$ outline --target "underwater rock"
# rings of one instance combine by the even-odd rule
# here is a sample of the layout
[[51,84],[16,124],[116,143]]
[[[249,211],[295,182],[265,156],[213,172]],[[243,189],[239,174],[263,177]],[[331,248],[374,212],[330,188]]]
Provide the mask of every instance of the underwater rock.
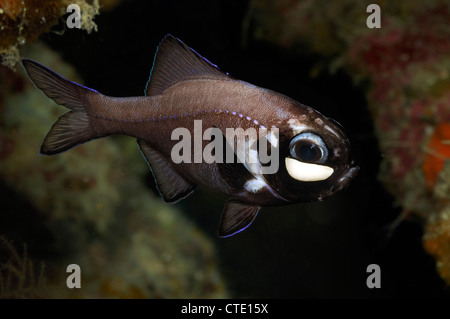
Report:
[[[42,260],[47,265],[45,274],[48,296],[58,298],[219,298],[228,296],[222,278],[218,271],[214,246],[204,234],[174,206],[165,204],[145,186],[144,177],[150,172],[139,151],[135,140],[127,137],[103,139],[84,144],[58,156],[51,157],[39,155],[40,143],[57,117],[67,111],[48,99],[27,78],[22,70],[16,74],[4,67],[0,67],[0,151],[0,178],[7,187],[20,194],[40,213],[42,225],[53,235],[52,258]],[[36,44],[26,48],[24,56],[37,60],[73,80],[78,80],[74,70],[59,57],[45,46]],[[70,264],[78,264],[81,269],[81,289],[68,289],[66,285],[66,267]],[[38,245],[40,238],[34,238],[34,246]],[[18,210],[13,213],[19,215],[25,213]]]
[[377,1],[381,9],[381,28],[367,28],[366,21],[369,15],[366,10],[370,2],[347,0],[336,2],[308,0],[263,1],[253,0],[251,6],[255,22],[255,37],[294,50],[308,50],[320,54],[329,60],[328,68],[333,71],[341,67],[348,72],[357,84],[368,84],[366,91],[367,100],[374,122],[383,158],[379,178],[402,206],[405,214],[411,213],[423,217],[426,223],[424,241],[426,250],[436,258],[438,270],[445,281],[450,285],[450,259],[448,223],[448,196],[439,196],[443,189],[449,190],[450,180],[447,169],[450,158],[449,144],[450,132],[450,58],[450,3],[445,0],[433,0],[425,2],[397,1]]
[[59,23],[67,12],[68,5],[75,4],[79,6],[82,13],[80,19],[80,27],[89,33],[93,30],[97,31],[97,26],[93,21],[94,17],[99,14],[100,5],[98,0],[89,1],[83,0],[61,0],[45,1],[23,0],[0,0],[0,53],[1,63],[13,69],[20,58],[19,48],[25,44],[34,41],[40,34],[50,31],[51,27]]

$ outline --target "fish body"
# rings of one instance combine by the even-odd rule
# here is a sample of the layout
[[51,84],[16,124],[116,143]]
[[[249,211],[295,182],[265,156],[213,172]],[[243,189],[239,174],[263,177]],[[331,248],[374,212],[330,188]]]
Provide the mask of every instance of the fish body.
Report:
[[[24,58],[23,65],[34,84],[57,103],[72,110],[59,118],[46,137],[41,147],[41,154],[52,155],[57,154],[90,140],[116,134],[128,135],[136,138],[140,149],[152,172],[162,198],[167,202],[176,202],[192,193],[198,185],[230,197],[223,210],[218,232],[219,237],[228,237],[248,227],[257,215],[260,207],[284,205],[299,202],[322,200],[345,187],[358,170],[349,157],[350,145],[340,126],[315,110],[279,93],[232,78],[175,37],[167,35],[159,45],[144,96],[119,98],[108,96],[70,81],[36,62]],[[260,160],[259,148],[254,147],[253,161],[239,161],[235,153],[231,161],[225,157],[229,148],[238,147],[239,139],[230,140],[225,133],[230,128],[269,132],[264,140],[259,136],[253,140],[248,137],[240,142],[260,147],[264,143],[271,147],[271,155],[277,155],[276,170],[266,174],[266,166]],[[182,127],[181,133],[200,133],[201,139],[196,141],[188,141],[189,149],[183,149],[183,156],[191,160],[181,161],[174,160],[174,150],[180,142],[174,135]],[[223,150],[215,147],[214,151],[216,162],[198,161],[198,155],[213,141],[217,143],[222,141]],[[205,132],[208,128],[215,129],[216,135],[205,138]]]

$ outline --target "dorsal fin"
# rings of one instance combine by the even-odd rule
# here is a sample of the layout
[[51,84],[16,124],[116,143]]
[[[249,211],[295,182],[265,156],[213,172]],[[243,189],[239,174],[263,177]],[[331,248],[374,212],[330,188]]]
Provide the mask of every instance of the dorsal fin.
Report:
[[180,40],[169,34],[167,34],[159,45],[155,56],[151,73],[145,92],[146,96],[153,96],[162,94],[165,89],[182,80],[207,76],[219,78],[228,78],[228,75],[223,72],[215,65],[210,62]]

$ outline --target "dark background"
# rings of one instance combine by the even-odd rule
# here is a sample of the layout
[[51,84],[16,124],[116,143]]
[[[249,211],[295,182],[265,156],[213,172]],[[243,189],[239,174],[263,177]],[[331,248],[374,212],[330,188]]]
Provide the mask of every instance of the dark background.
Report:
[[[220,268],[232,297],[269,298],[319,298],[450,297],[450,292],[436,273],[434,260],[424,252],[421,244],[422,228],[420,220],[406,220],[392,232],[388,227],[402,210],[376,179],[381,156],[377,147],[377,141],[366,105],[363,88],[354,87],[349,76],[342,72],[332,75],[323,72],[313,80],[310,76],[311,66],[323,60],[305,50],[301,55],[254,39],[252,35],[252,24],[246,33],[248,38],[246,47],[242,45],[242,21],[247,12],[248,1],[236,0],[168,0],[138,1],[126,1],[112,11],[103,13],[95,19],[99,31],[90,35],[83,31],[66,29],[63,36],[49,33],[42,39],[75,66],[84,80],[84,84],[108,95],[119,96],[143,95],[157,46],[165,34],[172,33],[222,69],[237,78],[280,92],[316,109],[341,123],[346,129],[353,147],[353,156],[361,168],[359,175],[348,188],[325,202],[295,205],[279,208],[263,208],[254,223],[246,231],[227,239],[217,239],[216,230],[225,198],[201,189],[177,205],[211,237],[217,249]],[[367,266],[374,263],[381,267],[381,289],[368,289],[366,285]],[[146,181],[154,192],[154,183],[149,173]],[[54,29],[64,28],[63,23]]]

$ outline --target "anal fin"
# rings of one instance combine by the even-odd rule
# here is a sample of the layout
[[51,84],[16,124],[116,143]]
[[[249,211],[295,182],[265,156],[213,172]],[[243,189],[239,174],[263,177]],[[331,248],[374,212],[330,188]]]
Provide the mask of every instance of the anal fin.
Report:
[[218,230],[218,236],[223,238],[231,236],[246,229],[253,221],[255,219],[260,208],[259,206],[254,206],[237,201],[233,200],[229,200],[226,204],[222,213],[221,219]]
[[165,158],[159,152],[155,150],[146,142],[142,140],[137,140],[141,152],[148,164],[155,179],[158,190],[164,201],[171,203],[175,203],[191,194],[197,186],[188,182],[173,169]]

